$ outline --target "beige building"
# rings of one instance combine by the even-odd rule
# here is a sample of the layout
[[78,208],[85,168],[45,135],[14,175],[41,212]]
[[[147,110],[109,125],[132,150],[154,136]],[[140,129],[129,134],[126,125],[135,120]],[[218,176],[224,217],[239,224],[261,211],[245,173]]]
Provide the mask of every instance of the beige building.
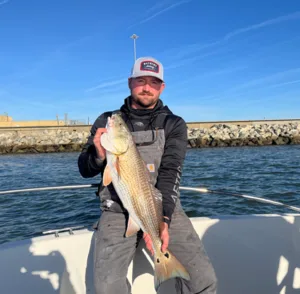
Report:
[[5,122],[11,122],[12,121],[12,117],[10,117],[6,114],[2,114],[4,115],[0,115],[0,123]]
[[46,126],[63,126],[65,125],[65,121],[63,120],[43,120],[23,121],[13,121],[12,117],[11,117],[6,114],[2,114],[4,115],[0,115],[0,127],[27,127]]

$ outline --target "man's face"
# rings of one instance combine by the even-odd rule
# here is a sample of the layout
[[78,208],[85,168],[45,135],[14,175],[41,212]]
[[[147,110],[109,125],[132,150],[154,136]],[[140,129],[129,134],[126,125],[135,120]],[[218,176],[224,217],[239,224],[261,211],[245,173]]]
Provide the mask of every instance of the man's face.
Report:
[[154,77],[148,76],[145,76],[141,77],[133,78],[129,79],[129,87],[131,91],[131,95],[133,99],[133,107],[136,108],[153,108],[158,100],[165,86],[165,84],[160,80]]

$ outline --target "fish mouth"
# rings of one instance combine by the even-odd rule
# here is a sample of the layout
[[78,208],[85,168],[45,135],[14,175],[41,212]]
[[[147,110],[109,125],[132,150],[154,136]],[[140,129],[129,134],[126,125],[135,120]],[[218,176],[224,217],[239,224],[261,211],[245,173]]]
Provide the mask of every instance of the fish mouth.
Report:
[[119,120],[117,119],[121,116],[119,115],[121,114],[116,113],[112,114],[110,117],[109,116],[107,120],[107,124],[109,127],[113,127],[114,125],[114,124],[118,123]]
[[110,117],[108,117],[107,121],[107,125],[108,127],[112,127],[112,118]]
[[109,115],[107,118],[106,127],[108,130],[111,129],[115,128],[124,127],[124,124],[121,113],[117,112],[118,113],[112,113],[110,117]]
[[114,126],[115,118],[113,115],[112,116],[107,118],[107,128],[112,128]]

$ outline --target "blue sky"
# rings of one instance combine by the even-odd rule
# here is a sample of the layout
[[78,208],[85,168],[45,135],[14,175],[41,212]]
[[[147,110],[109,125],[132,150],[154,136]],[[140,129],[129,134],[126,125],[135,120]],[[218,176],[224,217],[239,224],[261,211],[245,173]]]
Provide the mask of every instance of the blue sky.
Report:
[[30,120],[63,118],[66,112],[70,119],[78,119],[93,122],[102,112],[119,108],[128,94],[127,79],[133,63],[133,42],[130,36],[134,33],[138,35],[137,46],[137,57],[152,56],[160,60],[165,68],[166,89],[161,97],[174,113],[180,115],[187,121],[241,120],[256,119],[300,118],[300,0],[281,1],[199,0],[126,1],[120,0],[103,1],[55,0],[51,1],[29,0],[0,0],[0,113],[6,112],[16,120]]

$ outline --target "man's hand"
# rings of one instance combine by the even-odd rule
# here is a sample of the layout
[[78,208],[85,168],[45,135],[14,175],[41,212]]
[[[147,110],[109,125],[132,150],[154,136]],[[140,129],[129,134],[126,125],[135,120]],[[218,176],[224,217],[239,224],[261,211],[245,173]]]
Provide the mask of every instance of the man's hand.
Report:
[[164,222],[162,222],[160,228],[160,237],[162,241],[162,245],[161,250],[164,254],[165,253],[169,245],[169,237],[168,224]]
[[[164,253],[165,253],[167,248],[168,248],[169,243],[169,239],[168,224],[164,222],[161,222],[160,227],[160,237],[162,241],[161,251]],[[145,240],[146,247],[151,253],[153,257],[154,254],[152,241],[149,235],[150,234],[144,233],[143,236],[144,242]]]
[[101,143],[100,138],[102,134],[107,132],[106,128],[98,128],[95,135],[93,139],[93,142],[95,146],[98,158],[101,158],[99,159],[104,160],[106,157],[106,152],[104,148],[102,147]]

